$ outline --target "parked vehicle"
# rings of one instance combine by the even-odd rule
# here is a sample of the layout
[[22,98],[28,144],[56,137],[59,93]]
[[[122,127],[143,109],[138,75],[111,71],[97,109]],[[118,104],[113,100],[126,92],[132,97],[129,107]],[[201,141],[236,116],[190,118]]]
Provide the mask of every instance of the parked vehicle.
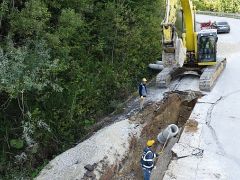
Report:
[[213,22],[212,27],[216,29],[217,29],[217,33],[229,33],[230,31],[230,24],[229,26],[228,22],[224,22],[226,21],[222,22]]
[[213,23],[210,21],[206,22],[201,22],[200,25],[200,29],[202,30],[209,29],[213,29]]

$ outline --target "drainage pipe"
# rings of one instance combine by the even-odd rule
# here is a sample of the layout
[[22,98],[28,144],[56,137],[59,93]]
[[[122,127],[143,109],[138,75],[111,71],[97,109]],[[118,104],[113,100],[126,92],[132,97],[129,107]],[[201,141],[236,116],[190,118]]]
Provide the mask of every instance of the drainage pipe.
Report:
[[149,68],[156,70],[163,70],[164,69],[163,65],[157,64],[149,64]]
[[175,124],[170,124],[169,126],[160,133],[158,134],[157,138],[160,143],[163,144],[169,139],[175,136],[176,136],[179,131],[178,125],[177,127]]
[[163,61],[157,61],[154,63],[161,65],[163,65]]

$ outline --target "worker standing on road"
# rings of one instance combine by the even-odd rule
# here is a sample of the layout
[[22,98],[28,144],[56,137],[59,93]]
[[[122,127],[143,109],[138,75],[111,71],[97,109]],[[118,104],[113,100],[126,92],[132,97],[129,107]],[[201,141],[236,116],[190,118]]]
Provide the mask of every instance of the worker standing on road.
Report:
[[147,95],[147,91],[146,84],[147,81],[145,77],[144,79],[143,77],[142,82],[139,86],[139,90],[140,102],[140,110],[142,110],[143,109],[144,101]]
[[141,158],[141,165],[143,170],[144,180],[150,180],[151,172],[154,167],[154,161],[157,156],[157,154],[153,152],[152,148],[151,150],[152,145],[156,142],[153,140],[148,140],[147,142],[147,146],[148,147],[144,148],[143,154]]

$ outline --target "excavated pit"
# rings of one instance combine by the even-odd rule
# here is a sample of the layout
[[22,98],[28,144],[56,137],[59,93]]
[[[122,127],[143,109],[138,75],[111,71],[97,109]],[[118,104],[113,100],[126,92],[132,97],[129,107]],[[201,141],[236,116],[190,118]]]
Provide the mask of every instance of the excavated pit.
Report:
[[105,169],[105,173],[101,177],[102,180],[108,180],[112,179],[119,180],[127,180],[125,179],[138,180],[143,179],[141,166],[140,165],[140,159],[147,140],[150,139],[155,139],[157,143],[152,148],[157,152],[161,152],[162,146],[157,141],[157,135],[165,128],[170,124],[175,124],[181,129],[177,136],[170,139],[166,145],[163,151],[158,158],[156,163],[157,171],[153,170],[152,174],[151,179],[159,180],[163,178],[165,172],[173,156],[171,150],[173,146],[178,140],[182,131],[182,127],[184,126],[190,115],[198,99],[202,95],[198,92],[188,91],[173,91],[173,92],[164,93],[164,97],[162,101],[155,103],[150,103],[146,106],[142,112],[140,112],[135,115],[130,117],[130,120],[134,123],[139,123],[143,128],[140,137],[133,136],[130,140],[130,146],[129,151],[125,158],[119,163]]

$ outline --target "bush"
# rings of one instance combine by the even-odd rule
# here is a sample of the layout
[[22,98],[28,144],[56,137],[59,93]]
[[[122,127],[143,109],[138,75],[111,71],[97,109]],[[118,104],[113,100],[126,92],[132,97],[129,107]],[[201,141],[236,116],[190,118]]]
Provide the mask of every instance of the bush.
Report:
[[1,46],[0,53],[0,125],[0,132],[2,152],[0,156],[0,170],[2,178],[12,179],[16,176],[26,179],[37,174],[39,167],[47,160],[70,147],[82,137],[90,127],[102,117],[115,110],[119,110],[123,101],[136,89],[138,82],[143,76],[147,77],[151,76],[146,67],[151,62],[159,57],[161,52],[161,33],[160,24],[162,20],[163,2],[159,0],[133,1],[103,1],[77,0],[59,1],[35,0],[11,1],[3,0],[0,5],[0,42]]

